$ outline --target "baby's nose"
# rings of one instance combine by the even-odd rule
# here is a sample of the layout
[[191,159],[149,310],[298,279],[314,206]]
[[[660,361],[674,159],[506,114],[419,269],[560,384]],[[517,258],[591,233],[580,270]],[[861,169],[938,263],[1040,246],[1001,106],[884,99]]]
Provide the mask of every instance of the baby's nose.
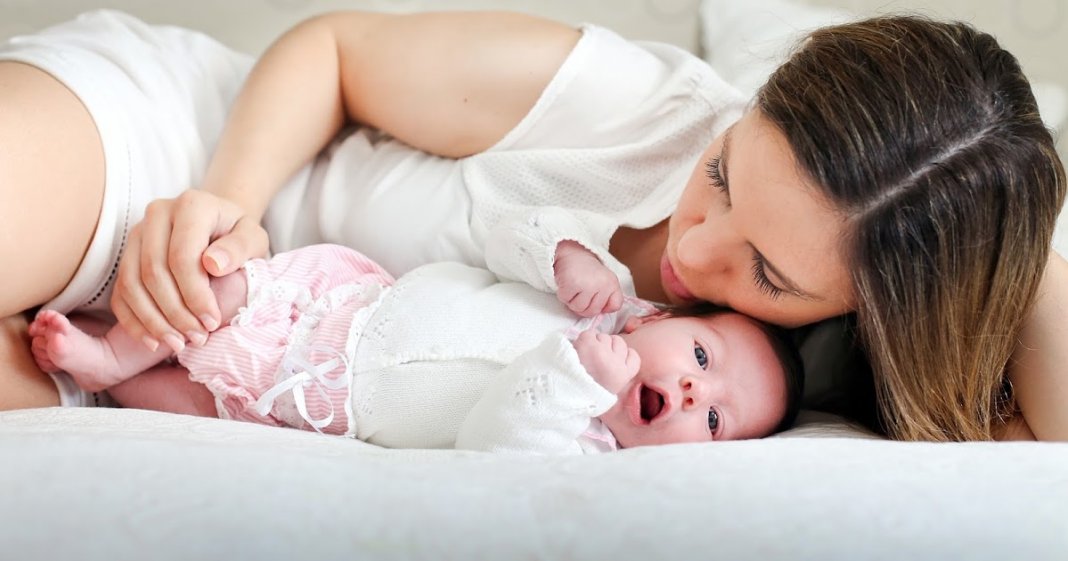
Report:
[[707,383],[695,376],[690,375],[686,375],[680,378],[680,387],[682,391],[682,410],[688,410],[695,407],[706,408],[707,406],[709,388]]

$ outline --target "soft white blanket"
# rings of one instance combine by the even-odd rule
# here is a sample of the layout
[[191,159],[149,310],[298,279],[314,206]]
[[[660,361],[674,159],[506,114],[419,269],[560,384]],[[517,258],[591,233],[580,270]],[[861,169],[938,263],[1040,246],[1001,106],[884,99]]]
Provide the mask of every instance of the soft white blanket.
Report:
[[0,483],[0,558],[22,560],[227,559],[619,559],[840,560],[878,559],[1061,560],[1068,558],[1068,444],[1028,443],[923,444],[877,440],[839,424],[804,423],[785,438],[639,449],[582,457],[510,457],[446,450],[385,450],[359,442],[287,429],[134,410],[53,408],[0,413]]

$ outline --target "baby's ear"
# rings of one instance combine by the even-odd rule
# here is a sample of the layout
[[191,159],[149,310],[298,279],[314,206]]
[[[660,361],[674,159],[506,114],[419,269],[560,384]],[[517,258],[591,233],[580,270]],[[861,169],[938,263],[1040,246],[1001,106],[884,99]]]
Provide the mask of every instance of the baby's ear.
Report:
[[627,319],[623,327],[623,333],[630,333],[636,330],[642,325],[670,317],[672,315],[666,311],[658,311],[653,313],[642,316],[632,316]]
[[635,316],[631,316],[626,320],[622,329],[623,333],[631,333],[637,329],[643,322],[641,317]]

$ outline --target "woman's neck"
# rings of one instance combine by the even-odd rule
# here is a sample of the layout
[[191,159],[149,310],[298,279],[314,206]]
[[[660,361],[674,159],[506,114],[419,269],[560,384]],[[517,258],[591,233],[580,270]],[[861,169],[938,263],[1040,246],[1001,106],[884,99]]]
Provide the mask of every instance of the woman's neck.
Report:
[[621,227],[611,236],[609,252],[631,271],[637,296],[643,299],[662,303],[667,302],[667,297],[661,283],[660,262],[667,242],[668,228],[668,218],[648,228],[640,229]]

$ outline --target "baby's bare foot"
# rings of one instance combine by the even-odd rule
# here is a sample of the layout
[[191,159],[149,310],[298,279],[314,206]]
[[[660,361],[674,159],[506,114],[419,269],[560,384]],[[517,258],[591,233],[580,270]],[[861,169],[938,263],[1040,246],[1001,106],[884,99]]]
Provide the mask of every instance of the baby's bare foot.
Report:
[[104,339],[90,336],[73,325],[66,316],[51,310],[44,310],[39,313],[34,321],[29,327],[29,334],[32,338],[31,349],[38,366],[46,372],[64,371],[68,373],[83,390],[90,391],[100,391],[120,381],[118,365],[113,352]]

